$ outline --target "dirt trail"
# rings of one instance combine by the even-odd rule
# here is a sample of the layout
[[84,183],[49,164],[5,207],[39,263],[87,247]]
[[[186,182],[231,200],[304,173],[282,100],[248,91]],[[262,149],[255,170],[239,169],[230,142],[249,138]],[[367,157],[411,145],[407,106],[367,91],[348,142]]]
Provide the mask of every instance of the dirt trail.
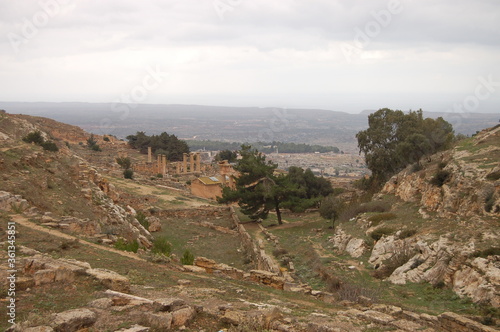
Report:
[[35,224],[24,217],[20,215],[11,215],[12,220],[18,224],[28,228],[49,234],[58,237],[65,239],[72,240],[78,240],[82,244],[86,245],[102,250],[115,253],[126,257],[141,261],[147,261],[139,257],[135,254],[130,252],[124,251],[93,243],[62,232],[57,230],[45,228],[45,227]]

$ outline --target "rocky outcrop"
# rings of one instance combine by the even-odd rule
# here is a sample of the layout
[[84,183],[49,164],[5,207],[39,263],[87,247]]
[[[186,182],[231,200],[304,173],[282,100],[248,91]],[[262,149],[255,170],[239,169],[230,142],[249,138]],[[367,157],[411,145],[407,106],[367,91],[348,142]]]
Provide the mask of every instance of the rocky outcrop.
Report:
[[66,283],[73,282],[79,275],[89,275],[98,281],[104,286],[110,289],[125,292],[130,292],[130,281],[125,277],[120,275],[115,272],[103,269],[92,269],[90,264],[71,259],[55,259],[46,255],[36,254],[35,256],[23,258],[21,262],[23,267],[23,272],[26,278],[33,280],[33,285],[38,286],[45,284],[61,282]]
[[28,209],[29,205],[28,201],[22,198],[22,196],[13,194],[5,191],[0,191],[0,210],[8,212],[22,212]]
[[390,260],[397,255],[405,258],[387,279],[393,283],[398,284],[426,282],[436,285],[442,283],[449,286],[460,296],[466,296],[477,302],[486,302],[495,307],[500,307],[500,256],[488,256],[487,258],[473,257],[475,251],[474,241],[467,244],[454,243],[446,236],[441,236],[438,240],[427,244],[424,240],[410,239],[399,240],[394,236],[387,236],[378,241],[373,248],[369,261],[375,269],[383,269],[385,264],[395,264]]
[[[425,168],[421,171],[413,172],[410,166],[404,171],[392,177],[385,185],[381,192],[383,194],[393,194],[399,197],[404,201],[418,202],[426,211],[436,212],[439,216],[448,218],[458,216],[466,218],[489,215],[500,215],[500,182],[494,178],[488,178],[488,175],[500,172],[500,168],[498,164],[492,168],[489,164],[484,164],[484,159],[488,160],[487,156],[493,156],[499,153],[500,147],[494,143],[491,145],[483,144],[488,137],[500,135],[500,126],[493,129],[484,131],[477,135],[472,143],[474,148],[456,148],[450,152],[442,153],[432,156],[431,159],[440,159],[443,165],[441,170],[435,166]],[[442,186],[437,186],[430,181],[438,171],[447,172],[449,175]],[[479,154],[486,158],[478,158]]]

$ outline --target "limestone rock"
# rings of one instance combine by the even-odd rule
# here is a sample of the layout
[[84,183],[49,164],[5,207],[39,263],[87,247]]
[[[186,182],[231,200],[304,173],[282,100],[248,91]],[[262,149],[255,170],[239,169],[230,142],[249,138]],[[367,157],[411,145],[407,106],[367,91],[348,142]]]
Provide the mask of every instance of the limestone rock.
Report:
[[52,332],[55,330],[51,328],[53,327],[47,326],[39,326],[35,327],[31,327],[23,329],[23,332]]
[[62,312],[54,315],[52,326],[56,332],[70,332],[77,331],[83,328],[92,326],[97,320],[97,315],[92,311],[88,309],[75,309]]
[[196,314],[196,312],[194,308],[190,307],[186,307],[172,312],[172,324],[174,327],[177,326],[184,326],[188,324],[195,318]]
[[126,332],[149,332],[150,330],[150,328],[148,327],[146,327],[136,324],[127,329],[121,329],[117,331]]
[[393,316],[376,311],[372,310],[368,310],[359,314],[358,316],[370,321],[380,324],[387,325],[396,319]]
[[157,232],[161,230],[162,228],[162,226],[159,218],[155,217],[148,217],[149,224],[148,231],[151,232]]
[[347,244],[345,250],[348,254],[349,253],[352,257],[357,258],[361,256],[366,252],[368,248],[364,240],[363,239],[355,238],[351,238]]
[[156,310],[160,311],[164,311],[171,312],[178,310],[187,306],[187,304],[184,300],[177,298],[164,298],[160,299],[155,299],[154,303]]
[[55,270],[47,269],[42,269],[44,270],[39,270],[35,272],[33,277],[35,285],[35,286],[39,286],[44,284],[51,283],[55,282],[56,274]]
[[171,328],[172,324],[172,314],[168,312],[152,313],[154,312],[146,312],[142,314],[142,318],[143,324],[159,330],[167,330]]
[[284,289],[285,279],[281,277],[275,273],[259,270],[251,270],[250,273],[250,280],[261,283],[265,285],[268,285],[274,288],[279,289]]
[[227,310],[221,318],[220,320],[221,322],[237,326],[241,324],[245,321],[245,313],[241,312],[242,311],[231,310]]
[[95,269],[90,269],[85,272],[89,275],[93,277],[102,283],[106,287],[113,290],[121,292],[125,292],[125,293],[130,291],[130,283],[129,279],[113,271],[102,269],[97,268]]
[[467,318],[454,313],[446,312],[438,316],[439,323],[439,327],[444,331],[457,332],[468,332],[466,331],[475,332],[492,332],[497,331],[496,329],[486,326],[474,321]]

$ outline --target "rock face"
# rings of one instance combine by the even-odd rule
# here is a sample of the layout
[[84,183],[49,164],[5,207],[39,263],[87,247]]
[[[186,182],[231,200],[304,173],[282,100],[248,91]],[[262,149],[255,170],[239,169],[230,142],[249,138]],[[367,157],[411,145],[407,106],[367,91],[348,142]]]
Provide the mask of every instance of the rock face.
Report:
[[457,216],[467,218],[489,215],[500,216],[500,181],[487,175],[500,173],[500,168],[498,164],[491,169],[491,162],[485,163],[489,156],[498,155],[500,149],[498,142],[500,135],[500,126],[495,128],[479,133],[472,143],[474,148],[456,148],[450,152],[433,156],[433,158],[441,158],[445,165],[441,171],[449,172],[449,176],[441,187],[431,184],[431,180],[438,170],[432,168],[413,173],[409,168],[391,178],[382,189],[383,194],[393,194],[399,197],[404,201],[418,202],[425,210],[438,213],[441,217],[453,218]]
[[435,285],[441,282],[451,287],[460,296],[466,296],[477,302],[486,302],[495,307],[500,307],[500,256],[488,256],[487,258],[473,257],[474,247],[473,241],[467,244],[454,243],[445,236],[441,236],[438,240],[429,244],[422,240],[410,239],[401,240],[391,236],[387,236],[378,241],[373,248],[369,262],[377,269],[381,269],[391,257],[398,253],[406,252],[407,261],[393,271],[387,279],[396,284],[427,282]]

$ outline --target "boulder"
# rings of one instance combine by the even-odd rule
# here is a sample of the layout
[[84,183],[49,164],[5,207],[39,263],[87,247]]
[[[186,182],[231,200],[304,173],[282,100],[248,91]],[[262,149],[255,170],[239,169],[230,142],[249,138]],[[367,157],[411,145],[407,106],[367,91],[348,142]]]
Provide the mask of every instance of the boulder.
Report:
[[97,280],[102,284],[109,289],[120,292],[124,292],[126,293],[130,291],[130,283],[129,279],[113,271],[108,270],[104,269],[94,268],[96,269],[90,269],[85,272],[90,276],[91,276]]
[[185,301],[181,299],[177,298],[163,298],[159,299],[156,299],[154,302],[155,309],[159,311],[173,312],[182,308],[187,307],[187,305]]
[[143,324],[162,331],[170,329],[172,325],[172,313],[166,312],[155,313],[151,312],[146,312],[142,314],[142,320]]
[[172,312],[172,325],[175,327],[180,326],[184,326],[188,324],[194,319],[196,315],[196,311],[194,308],[190,307],[186,307]]
[[62,312],[54,315],[53,323],[51,325],[56,332],[71,332],[80,330],[80,329],[92,326],[97,320],[97,315],[92,311],[88,309],[75,309]]
[[364,240],[363,239],[355,238],[351,238],[348,242],[345,248],[345,251],[351,255],[352,257],[357,258],[361,256],[366,252],[368,248]]
[[159,218],[155,217],[150,217],[148,218],[149,224],[148,231],[151,232],[157,232],[161,230],[162,228],[162,226]]

